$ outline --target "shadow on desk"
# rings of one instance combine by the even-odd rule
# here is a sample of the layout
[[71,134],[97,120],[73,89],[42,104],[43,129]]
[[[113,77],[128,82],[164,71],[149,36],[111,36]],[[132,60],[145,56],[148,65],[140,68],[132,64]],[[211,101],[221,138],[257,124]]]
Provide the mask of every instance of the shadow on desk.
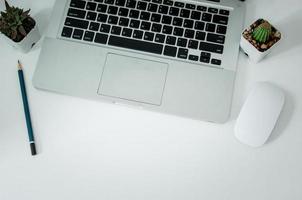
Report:
[[280,56],[280,55],[289,51],[301,45],[302,45],[302,41],[301,37],[302,27],[301,28],[302,17],[301,12],[302,14],[302,9],[299,10],[287,16],[277,23],[274,25],[281,31],[282,37],[280,43],[278,47],[272,51],[269,57]]

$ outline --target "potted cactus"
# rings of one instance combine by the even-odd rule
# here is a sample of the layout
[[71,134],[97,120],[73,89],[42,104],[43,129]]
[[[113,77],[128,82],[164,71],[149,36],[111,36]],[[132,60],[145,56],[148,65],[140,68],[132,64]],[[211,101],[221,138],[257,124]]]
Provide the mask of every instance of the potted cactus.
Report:
[[40,38],[40,35],[35,21],[29,14],[30,10],[25,11],[17,7],[10,6],[6,0],[4,1],[6,10],[3,12],[1,12],[0,19],[0,31],[5,39],[13,46],[25,53],[29,51],[33,46]]
[[248,28],[242,33],[240,45],[243,50],[249,57],[252,61],[257,62],[259,61],[267,55],[281,38],[281,33],[273,26],[266,20],[262,19],[259,19],[256,21]]

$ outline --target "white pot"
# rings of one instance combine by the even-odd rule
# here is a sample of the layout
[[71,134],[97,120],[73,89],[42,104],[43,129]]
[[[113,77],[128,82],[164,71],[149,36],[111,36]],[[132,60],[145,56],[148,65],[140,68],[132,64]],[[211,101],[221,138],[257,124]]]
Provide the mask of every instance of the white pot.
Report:
[[256,63],[260,61],[262,59],[268,54],[272,51],[271,50],[276,46],[274,45],[270,48],[263,52],[260,51],[256,48],[247,40],[242,36],[241,37],[240,46],[244,52],[248,55],[250,60]]
[[29,32],[25,38],[24,38],[19,42],[15,42],[9,38],[5,35],[3,33],[3,36],[8,43],[22,52],[25,53],[29,52],[34,45],[38,42],[41,37],[41,36],[38,29],[37,24],[36,24],[33,29]]
[[[256,63],[260,61],[262,59],[268,54],[272,51],[272,49],[276,47],[279,42],[279,41],[281,38],[281,34],[274,26],[273,28],[277,31],[275,32],[280,34],[280,39],[270,47],[270,48],[263,52],[260,51],[250,43],[247,39],[243,37],[243,33],[241,36],[240,46],[244,52],[248,55],[250,60]],[[250,30],[252,25],[247,29],[245,29],[245,31]],[[257,19],[256,23],[258,21]],[[261,20],[260,18],[259,20]]]

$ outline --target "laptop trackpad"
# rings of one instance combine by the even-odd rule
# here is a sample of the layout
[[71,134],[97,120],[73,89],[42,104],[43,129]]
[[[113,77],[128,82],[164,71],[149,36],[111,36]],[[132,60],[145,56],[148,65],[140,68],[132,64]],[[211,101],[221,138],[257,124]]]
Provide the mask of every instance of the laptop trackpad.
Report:
[[97,94],[113,97],[156,105],[161,105],[162,96],[164,89],[168,67],[168,64],[149,60],[126,56],[114,54],[108,54],[105,63],[104,69]]

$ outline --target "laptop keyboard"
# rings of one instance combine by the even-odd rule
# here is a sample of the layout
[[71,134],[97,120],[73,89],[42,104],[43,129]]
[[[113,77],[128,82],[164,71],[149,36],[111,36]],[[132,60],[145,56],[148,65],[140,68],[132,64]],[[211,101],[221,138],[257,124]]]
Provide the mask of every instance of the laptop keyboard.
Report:
[[212,7],[203,6],[199,4],[187,3],[169,0],[92,0],[88,1],[80,0],[71,0],[69,6],[63,28],[61,34],[62,37],[80,41],[129,49],[156,54],[161,56],[201,63],[207,63],[218,66],[222,64],[221,60],[224,48],[225,36],[227,29],[229,11]]

